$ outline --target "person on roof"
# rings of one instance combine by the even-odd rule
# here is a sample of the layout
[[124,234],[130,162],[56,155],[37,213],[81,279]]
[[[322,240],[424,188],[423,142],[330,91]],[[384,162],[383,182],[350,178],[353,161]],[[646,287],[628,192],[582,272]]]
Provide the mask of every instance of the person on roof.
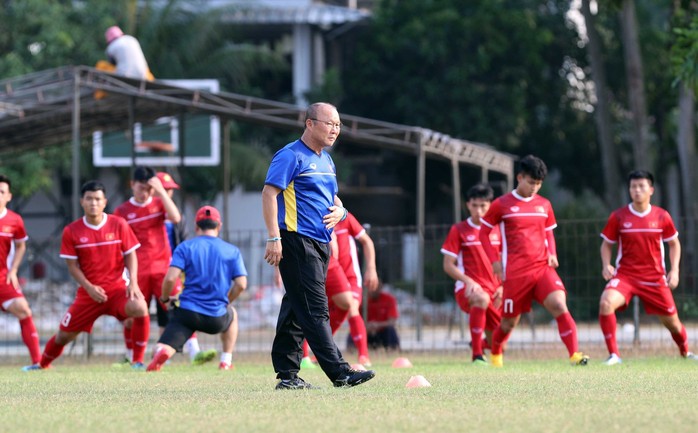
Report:
[[116,65],[115,73],[126,77],[140,79],[152,79],[149,68],[140,44],[136,38],[130,35],[125,35],[119,26],[111,26],[105,32],[105,39],[107,44],[106,53],[108,59],[111,64]]

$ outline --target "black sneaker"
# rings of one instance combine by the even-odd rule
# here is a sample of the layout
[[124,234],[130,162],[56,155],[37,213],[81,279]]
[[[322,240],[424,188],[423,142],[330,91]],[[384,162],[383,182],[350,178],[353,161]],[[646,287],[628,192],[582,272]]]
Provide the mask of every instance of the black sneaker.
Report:
[[290,390],[313,389],[318,389],[318,387],[314,386],[310,383],[306,382],[300,377],[295,377],[297,378],[281,380],[278,383],[275,388],[277,390]]
[[333,383],[335,387],[352,387],[363,383],[371,379],[375,376],[375,372],[371,370],[363,371],[354,370],[350,369],[340,376],[339,378],[335,379]]

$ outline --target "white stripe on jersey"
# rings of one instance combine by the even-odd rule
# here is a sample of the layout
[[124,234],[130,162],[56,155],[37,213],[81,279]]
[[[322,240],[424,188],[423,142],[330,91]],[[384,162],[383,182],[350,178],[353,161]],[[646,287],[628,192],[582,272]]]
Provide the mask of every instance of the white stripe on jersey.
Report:
[[158,212],[142,217],[133,219],[131,220],[127,220],[128,224],[132,224],[137,222],[141,222],[147,220],[159,217],[159,216],[163,215],[163,212]]
[[502,219],[506,218],[525,217],[543,217],[547,219],[548,215],[544,213],[514,213],[512,214],[506,214],[502,215]]
[[76,245],[75,247],[76,249],[92,247],[99,246],[111,245],[115,244],[119,244],[123,241],[119,239],[111,241],[99,242],[88,244]]

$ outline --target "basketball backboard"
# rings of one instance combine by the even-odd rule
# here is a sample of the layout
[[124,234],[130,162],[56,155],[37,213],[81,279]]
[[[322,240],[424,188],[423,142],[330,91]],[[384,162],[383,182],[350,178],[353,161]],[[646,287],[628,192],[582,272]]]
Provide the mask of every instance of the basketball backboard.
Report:
[[[185,114],[184,144],[179,141],[179,117],[162,117],[152,124],[135,123],[134,128],[135,144],[135,165],[174,166],[182,165],[189,166],[216,166],[220,164],[220,122],[217,116]],[[130,131],[103,132],[96,130],[93,134],[93,163],[96,167],[119,166],[128,166],[132,165]],[[158,80],[168,84],[185,88],[205,90],[216,93],[220,90],[218,80],[212,79],[203,80]]]

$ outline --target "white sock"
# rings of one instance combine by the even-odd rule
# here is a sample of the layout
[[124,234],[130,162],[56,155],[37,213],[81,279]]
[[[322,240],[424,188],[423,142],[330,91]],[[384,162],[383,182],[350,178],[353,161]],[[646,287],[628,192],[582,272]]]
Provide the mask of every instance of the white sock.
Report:
[[228,353],[224,352],[222,353],[221,354],[220,361],[221,363],[225,363],[231,365],[232,365],[232,353]]
[[190,360],[194,360],[197,354],[201,351],[199,345],[198,338],[191,338],[185,343],[185,347],[189,355],[190,359]]

